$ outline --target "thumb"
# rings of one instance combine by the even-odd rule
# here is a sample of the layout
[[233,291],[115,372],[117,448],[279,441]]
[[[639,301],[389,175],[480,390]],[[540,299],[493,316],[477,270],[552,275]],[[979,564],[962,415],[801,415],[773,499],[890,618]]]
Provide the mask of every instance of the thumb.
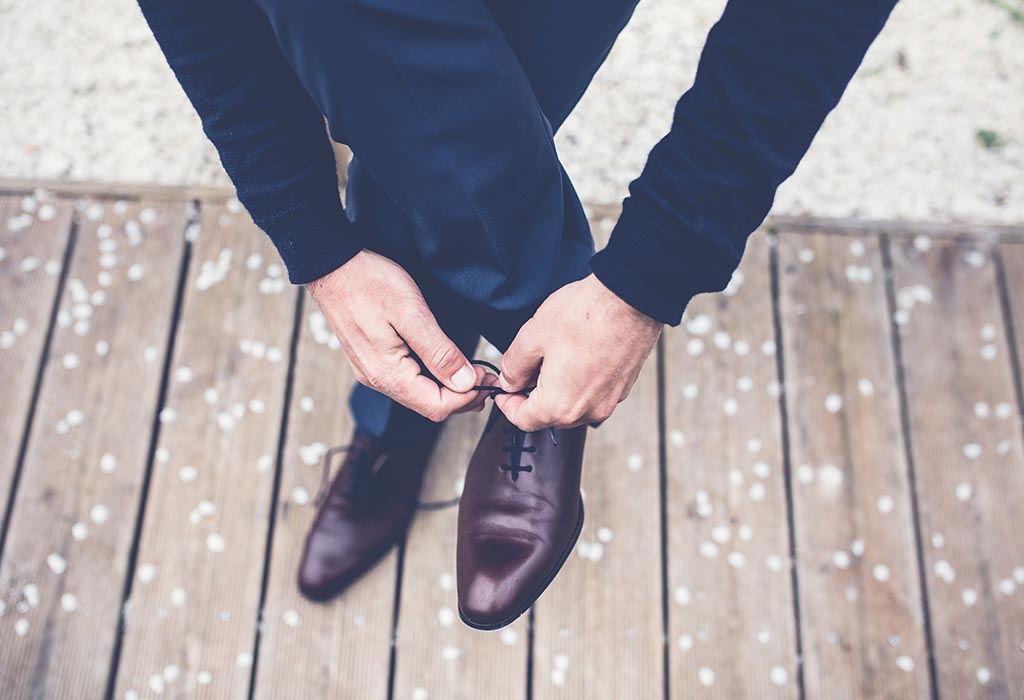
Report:
[[395,329],[431,374],[445,386],[454,391],[462,393],[469,391],[475,384],[476,372],[456,345],[441,329],[432,313],[425,307],[421,310],[403,317]]
[[502,357],[501,366],[500,382],[503,389],[509,392],[517,392],[527,388],[530,382],[538,372],[543,359],[544,351],[542,346],[536,340],[536,336],[528,322],[520,330],[511,344]]

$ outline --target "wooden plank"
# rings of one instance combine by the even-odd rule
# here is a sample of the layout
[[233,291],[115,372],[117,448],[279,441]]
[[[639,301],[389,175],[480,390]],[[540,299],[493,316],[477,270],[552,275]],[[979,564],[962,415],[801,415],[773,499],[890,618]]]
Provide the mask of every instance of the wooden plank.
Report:
[[1009,353],[989,245],[972,241],[935,242],[922,238],[915,241],[892,240],[893,277],[915,477],[926,562],[926,578],[934,637],[939,696],[960,698],[1011,697],[1024,687],[1024,654],[1021,647],[1024,616],[1024,541],[1020,538],[1021,506],[1024,502],[1024,452]]
[[244,697],[249,687],[274,475],[297,293],[289,284],[269,242],[237,207],[203,206],[169,374],[167,397],[160,414],[161,426],[126,619],[115,696],[124,697],[127,692],[177,698],[192,697],[200,690],[222,697]]
[[286,697],[309,698],[384,698],[387,693],[397,556],[396,549],[341,596],[327,604],[312,603],[302,598],[297,589],[296,578],[304,541],[317,509],[314,500],[321,477],[321,459],[325,449],[350,441],[353,425],[346,399],[354,380],[343,354],[315,304],[307,298],[297,354],[280,489],[257,666],[255,697],[268,700]]
[[0,572],[0,597],[7,611],[0,619],[0,639],[4,670],[0,677],[0,696],[26,698],[102,697],[105,691],[121,604],[122,584],[134,531],[180,271],[187,214],[185,204],[107,203],[85,205],[30,437]]
[[[627,400],[602,427],[588,433],[582,482],[586,518],[574,556],[570,556],[559,575],[535,606],[532,693],[534,698],[585,698],[589,699],[661,696],[664,682],[664,644],[662,580],[657,365],[653,354]],[[616,219],[595,214],[591,223],[599,247],[605,242]]]
[[845,237],[783,233],[779,245],[780,295],[790,453],[795,477],[792,484],[806,694],[811,697],[930,697],[930,684],[912,500],[907,467],[881,251],[876,236]]
[[[997,240],[1018,241],[1024,237],[1024,225],[941,221],[909,221],[896,219],[867,219],[855,217],[822,217],[802,215],[788,215],[771,213],[765,221],[762,228],[769,231],[783,230],[787,233],[810,234],[826,233],[830,235],[846,236],[883,235],[912,238],[922,234],[934,238],[962,238],[967,237],[983,239],[993,242]],[[606,217],[612,221],[616,221],[621,211],[621,204],[584,202],[587,211],[597,218]]]
[[143,199],[149,202],[169,201],[176,203],[196,199],[214,202],[223,202],[235,197],[235,188],[229,184],[223,185],[173,185],[131,182],[53,180],[48,179],[0,177],[0,193],[21,195],[37,191],[49,193],[62,197],[85,197],[106,200],[124,199],[128,200]]
[[796,697],[798,693],[796,638],[791,576],[784,465],[775,350],[768,235],[760,232],[750,239],[741,267],[725,293],[699,296],[690,303],[682,326],[666,333],[665,348],[670,689],[672,697],[687,698],[704,693],[718,697]]
[[629,398],[604,425],[589,434],[583,476],[586,521],[577,548],[544,596],[536,603],[533,692],[534,698],[646,698],[661,695],[664,681],[663,648],[662,581],[658,426],[657,366],[653,359],[642,372]]
[[5,415],[0,424],[0,508],[6,507],[42,358],[71,229],[72,206],[69,202],[43,200],[28,195],[0,197],[0,386],[4,387]]
[[[1009,321],[1013,328],[1015,345],[1014,349],[1016,364],[1011,366],[1019,373],[1024,367],[1024,243],[1018,243],[1006,242],[999,246],[999,254],[1005,286],[1005,298],[1008,306],[1006,310],[1009,316]],[[1024,378],[1017,376],[1018,387]],[[1024,400],[1024,396],[1018,395],[1018,402]]]
[[[500,632],[486,633],[473,630],[458,620],[455,586],[455,559],[458,510],[454,507],[419,512],[409,533],[404,556],[399,618],[396,639],[397,646],[395,688],[395,698],[525,698],[526,678],[528,646],[527,620],[525,616]],[[458,496],[467,465],[481,433],[490,404],[483,413],[455,416],[447,422],[428,468],[421,501],[435,503],[449,501]]]

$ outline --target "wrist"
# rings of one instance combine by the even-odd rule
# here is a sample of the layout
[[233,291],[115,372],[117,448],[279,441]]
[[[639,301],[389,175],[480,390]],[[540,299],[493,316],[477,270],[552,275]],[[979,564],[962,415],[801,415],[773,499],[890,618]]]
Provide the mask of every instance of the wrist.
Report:
[[364,248],[359,251],[340,265],[324,275],[309,282],[304,285],[307,290],[314,299],[325,292],[325,290],[331,287],[341,285],[345,277],[352,271],[360,266],[368,254],[368,251]]
[[602,296],[617,315],[626,316],[642,326],[661,331],[665,324],[637,309],[608,287],[592,272],[588,278],[599,289]]

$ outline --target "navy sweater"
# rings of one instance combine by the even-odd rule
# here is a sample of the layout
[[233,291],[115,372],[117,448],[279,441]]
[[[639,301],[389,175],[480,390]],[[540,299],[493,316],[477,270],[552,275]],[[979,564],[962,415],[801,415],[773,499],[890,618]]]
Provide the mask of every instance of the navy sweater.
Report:
[[[828,113],[835,107],[869,46],[885,22],[896,0],[731,0],[707,38],[693,86],[677,101],[671,131],[654,147],[640,176],[633,183],[607,247],[592,257],[591,268],[601,282],[635,308],[664,323],[677,324],[691,296],[723,289],[740,260],[748,237],[766,217],[778,186],[793,172]],[[293,283],[307,283],[340,266],[365,246],[341,209],[332,152],[321,114],[279,51],[267,18],[251,0],[139,0],[143,13],[177,77],[197,111],[245,207],[278,248]]]

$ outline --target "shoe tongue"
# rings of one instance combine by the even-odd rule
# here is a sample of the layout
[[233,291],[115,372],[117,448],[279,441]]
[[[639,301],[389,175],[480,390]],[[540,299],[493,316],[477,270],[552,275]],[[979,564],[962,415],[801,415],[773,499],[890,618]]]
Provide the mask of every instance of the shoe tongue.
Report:
[[350,449],[349,457],[346,461],[344,468],[338,473],[332,490],[349,500],[357,500],[366,496],[379,469],[383,464],[382,460],[386,459],[386,454],[380,450],[373,439],[358,434]]
[[484,432],[489,432],[496,429],[507,432],[511,431],[516,433],[529,434],[514,426],[495,404],[492,409],[486,423]]

